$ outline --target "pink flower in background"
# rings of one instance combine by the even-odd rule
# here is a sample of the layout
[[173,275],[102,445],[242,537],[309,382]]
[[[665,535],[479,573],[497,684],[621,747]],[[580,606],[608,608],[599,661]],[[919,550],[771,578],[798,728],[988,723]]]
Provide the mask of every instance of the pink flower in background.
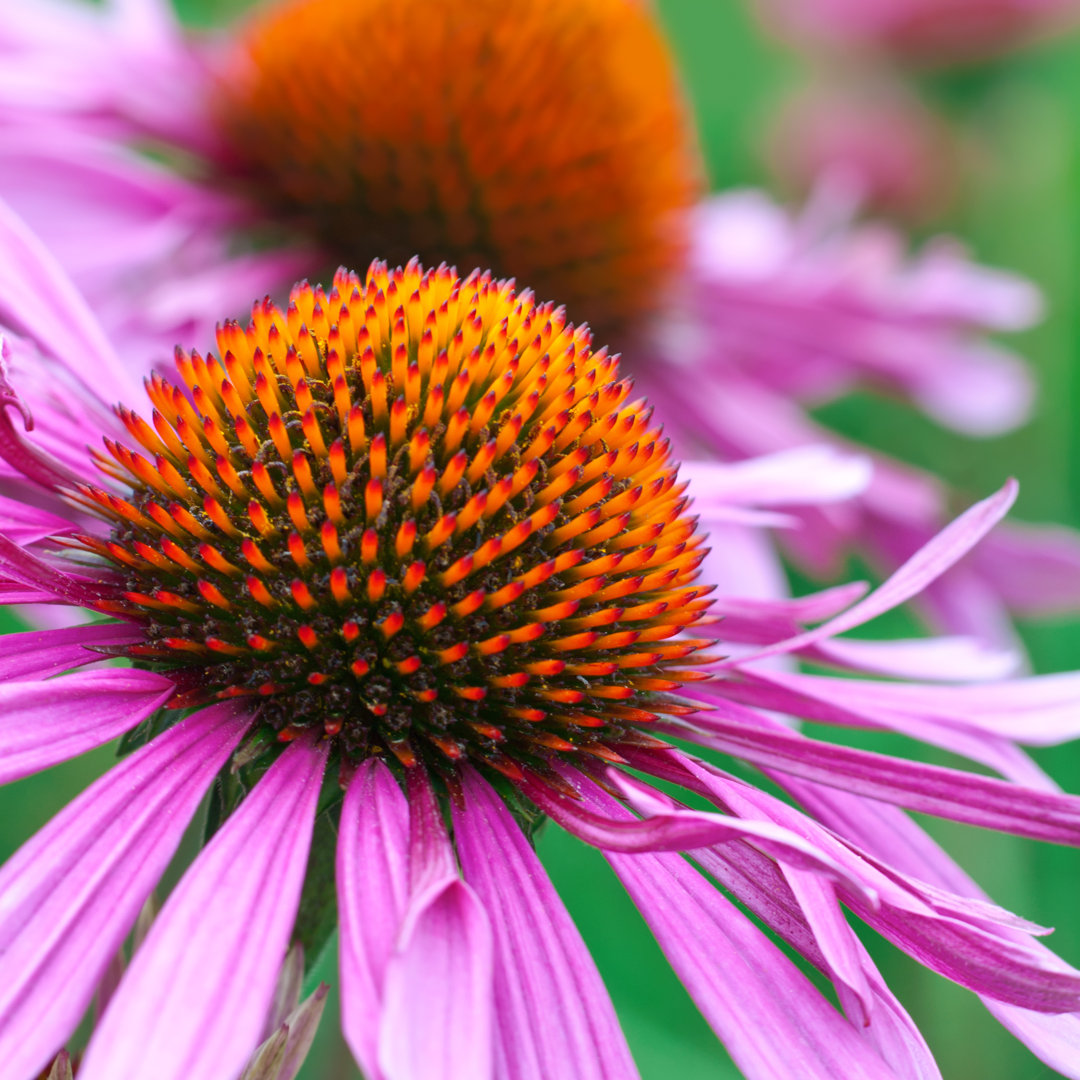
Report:
[[[1042,305],[1037,291],[1021,278],[975,265],[955,242],[939,239],[912,257],[902,236],[890,226],[857,223],[847,183],[825,182],[801,214],[794,214],[755,191],[716,196],[698,209],[690,266],[669,318],[655,338],[655,356],[636,371],[686,454],[707,452],[734,459],[825,441],[845,446],[812,418],[809,410],[859,387],[905,398],[944,426],[979,438],[1008,430],[1025,420],[1034,394],[1030,374],[1020,358],[986,339],[987,332],[1020,331],[1038,319]],[[1072,531],[1008,525],[922,596],[922,603],[940,626],[1008,640],[1008,611],[1032,614],[1068,610],[1080,602],[1080,548]],[[948,516],[949,495],[939,478],[876,454],[873,481],[860,500],[808,513],[802,529],[788,535],[789,548],[812,572],[835,575],[841,557],[853,544],[889,573],[932,537]]]
[[[128,0],[70,14],[68,0],[26,6],[0,19],[0,193],[29,222],[68,271],[132,370],[140,373],[148,359],[164,365],[176,340],[206,340],[223,312],[239,312],[253,293],[282,292],[299,276],[318,273],[339,259],[299,230],[283,240],[264,202],[228,172],[214,96],[237,65],[234,39],[186,36],[164,1]],[[653,399],[690,453],[708,452],[738,458],[834,438],[807,417],[807,408],[868,385],[901,395],[936,420],[972,436],[994,435],[1025,420],[1032,395],[1031,379],[1020,359],[987,340],[989,334],[1027,328],[1040,314],[1037,294],[1021,280],[977,266],[950,240],[937,241],[913,259],[897,232],[852,223],[856,200],[829,185],[800,213],[785,212],[762,195],[738,192],[708,200],[692,212],[690,264],[666,292],[658,348],[642,330],[620,340],[626,368],[648,384]],[[1070,530],[1003,529],[923,596],[940,626],[1010,639],[1010,615],[1074,609],[1080,602],[1080,545]],[[879,457],[874,483],[860,502],[805,514],[792,547],[813,572],[835,575],[838,556],[853,547],[890,571],[931,538],[957,500],[935,477]],[[860,151],[862,187],[878,182],[879,169],[899,175],[885,144]],[[698,368],[692,401],[679,400],[686,381],[671,383],[668,373]],[[299,114],[313,108],[299,79],[288,83]],[[876,4],[858,4],[863,13],[887,10]]]
[[[344,1031],[357,1061],[374,1080],[637,1076],[599,975],[510,807],[533,807],[604,852],[696,1003],[748,1078],[937,1077],[927,1046],[845,919],[841,905],[924,964],[980,994],[1002,1021],[1053,1067],[1075,1077],[1080,974],[1037,943],[1044,930],[991,904],[902,811],[902,807],[1037,839],[1080,846],[1080,799],[1059,793],[1016,746],[1076,736],[1080,675],[1005,679],[1016,659],[964,638],[869,643],[840,636],[917,594],[982,539],[1012,505],[1015,485],[970,508],[873,592],[858,584],[785,602],[722,590],[711,611],[697,576],[732,575],[739,531],[793,524],[773,504],[832,503],[866,484],[866,463],[820,447],[738,465],[693,464],[686,470],[701,520],[719,525],[711,551],[701,546],[660,433],[609,357],[556,311],[483,276],[373,267],[366,282],[340,271],[330,292],[296,287],[288,311],[258,302],[250,328],[222,325],[223,359],[178,351],[179,389],[154,376],[147,422],[130,408],[141,396],[88,308],[44,248],[5,209],[0,245],[0,297],[23,318],[4,340],[0,586],[5,601],[91,607],[106,621],[0,638],[4,781],[28,775],[139,727],[146,741],[76,799],[0,869],[0,1052],[11,1080],[31,1080],[70,1035],[215,775],[241,771],[251,789],[180,879],[112,996],[80,1066],[80,1080],[156,1077],[231,1080],[259,1040],[292,930],[316,816],[344,786],[336,851]],[[990,766],[1002,779],[855,750],[800,735],[778,715],[901,732]],[[807,809],[801,810],[658,738],[670,734],[753,763]],[[839,1009],[699,869],[707,873],[833,983]],[[628,768],[702,796],[712,808],[695,811],[631,775]],[[857,680],[791,672],[787,656],[865,674]],[[444,426],[423,427],[452,399]],[[100,666],[120,654],[134,666]]]
[[883,214],[919,225],[934,221],[949,208],[957,192],[964,154],[959,134],[901,83],[880,78],[855,75],[804,87],[781,102],[767,129],[763,150],[770,172],[785,192],[801,199],[811,195],[825,176],[840,177],[861,195],[861,206],[870,214]]
[[1071,28],[1080,16],[1077,0],[756,0],[767,23],[787,37],[814,44],[878,52],[906,62],[935,65],[983,60],[1014,50],[1040,38]]

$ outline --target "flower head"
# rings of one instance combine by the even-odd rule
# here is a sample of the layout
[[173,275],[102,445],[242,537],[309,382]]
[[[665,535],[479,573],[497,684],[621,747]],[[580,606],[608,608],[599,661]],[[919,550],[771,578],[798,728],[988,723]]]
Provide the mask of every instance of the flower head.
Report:
[[664,643],[701,617],[706,589],[692,585],[703,553],[663,437],[606,350],[592,351],[588,330],[570,325],[563,312],[482,273],[463,279],[444,266],[425,273],[415,261],[403,270],[376,264],[365,280],[340,270],[330,290],[297,285],[284,312],[267,300],[255,306],[248,328],[227,321],[217,331],[221,358],[177,351],[178,386],[151,375],[152,423],[122,406],[118,413],[136,449],[106,438],[100,468],[130,491],[84,486],[82,497],[113,526],[108,537],[82,540],[117,569],[114,596],[96,605],[138,623],[143,640],[125,651],[171,677],[182,689],[171,704],[187,706],[242,697],[261,702],[261,718],[285,741],[313,728],[333,738],[350,760],[391,752],[410,765],[419,755],[487,761],[505,769],[540,749],[611,755],[605,744],[672,705],[656,694],[693,677],[677,668],[695,643]]
[[[298,285],[287,310],[256,304],[250,329],[223,323],[219,358],[179,353],[180,386],[150,376],[148,421],[123,404],[110,411],[96,390],[128,394],[127,373],[70,283],[18,221],[0,213],[0,289],[24,336],[4,333],[0,417],[0,600],[91,607],[113,619],[0,638],[1,780],[28,775],[129,731],[139,745],[0,867],[0,1055],[12,1080],[31,1080],[68,1039],[214,778],[241,794],[170,895],[116,988],[80,1062],[79,1080],[140,1080],[150,1059],[159,1080],[232,1080],[261,1041],[297,913],[313,842],[336,864],[344,1031],[356,1060],[373,1080],[494,1080],[523,1074],[633,1080],[637,1073],[598,974],[519,824],[542,813],[604,852],[709,1022],[748,1077],[934,1076],[931,1054],[846,921],[839,905],[940,973],[980,993],[1043,1059],[1057,1065],[1080,1006],[1080,975],[1036,942],[1037,928],[991,904],[897,807],[1080,846],[1080,800],[1058,792],[1015,745],[1076,735],[1077,675],[999,681],[1010,661],[966,639],[864,643],[837,636],[910,598],[972,548],[1012,505],[1015,484],[970,509],[871,594],[857,585],[790,602],[721,595],[709,622],[695,577],[702,556],[730,576],[736,545],[701,550],[663,441],[609,358],[553,309],[485,275],[374,266],[365,281],[342,272],[328,293]],[[737,467],[698,463],[690,470],[704,518],[746,530],[759,504],[834,501],[866,482],[861,464],[819,449]],[[976,759],[1003,779],[854,750],[797,733],[775,713],[898,731]],[[679,851],[684,852],[833,983],[842,1012]],[[665,740],[669,734],[755,764],[806,811]],[[761,663],[782,655],[920,682],[810,676]],[[695,811],[640,778],[669,781],[706,801]],[[720,644],[724,656],[701,656],[702,637]]]
[[478,3],[402,4],[387,0],[294,0],[257,13],[226,68],[215,116],[223,139],[222,164],[276,216],[294,220],[334,258],[365,262],[375,256],[485,266],[528,282],[542,295],[556,295],[596,326],[620,325],[659,304],[658,289],[681,255],[681,216],[698,192],[698,168],[672,57],[646,6],[617,0],[482,0]]

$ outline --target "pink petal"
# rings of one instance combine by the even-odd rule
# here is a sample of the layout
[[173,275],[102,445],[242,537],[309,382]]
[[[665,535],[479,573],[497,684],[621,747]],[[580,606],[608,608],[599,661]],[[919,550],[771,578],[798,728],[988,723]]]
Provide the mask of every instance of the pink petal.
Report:
[[[1030,935],[1046,931],[984,901],[957,895],[908,876],[864,851],[841,842],[811,818],[763,792],[729,778],[712,767],[673,751],[664,755],[669,763],[683,765],[690,788],[752,820],[759,813],[809,840],[843,864],[849,876],[863,879],[863,891],[872,890],[880,900],[869,906],[860,895],[847,893],[842,882],[838,885],[846,904],[864,921],[928,967],[964,986],[1006,1002],[1045,1012],[1065,1012],[1080,1005],[1080,973],[1040,946]],[[661,768],[659,774],[675,778],[679,773]],[[783,868],[790,882],[793,875]]]
[[[688,809],[612,769],[611,779],[643,818],[609,817],[589,812],[581,803],[561,795],[540,781],[528,780],[522,786],[524,791],[541,809],[561,826],[583,841],[610,852],[632,853],[684,851],[737,841],[750,843],[777,860],[802,868],[842,879],[848,887],[875,903],[876,899],[827,854],[788,830],[759,821],[747,821],[736,817]],[[576,787],[588,781],[572,770],[559,770]]]
[[328,745],[303,739],[290,745],[196,859],[164,906],[92,1037],[80,1073],[80,1080],[144,1080],[149,1060],[157,1080],[233,1080],[256,1045],[287,948],[302,887]]
[[695,510],[707,518],[714,506],[743,506],[802,505],[840,501],[858,495],[866,488],[871,476],[871,463],[865,456],[845,453],[830,445],[813,445],[782,451],[736,463],[686,460],[680,466],[680,479],[689,481],[695,498]]
[[922,812],[1017,835],[1075,846],[1080,845],[1080,798],[1022,787],[1008,782],[951,769],[825,743],[780,728],[763,730],[763,718],[727,700],[709,697],[715,711],[695,715],[694,724],[710,733],[703,736],[680,730],[680,734],[756,764]]
[[[760,589],[757,594],[734,593],[732,588],[725,589],[722,583],[710,613],[720,617],[721,622],[703,625],[702,631],[728,643],[768,644],[791,637],[801,632],[801,624],[828,618],[860,599],[870,587],[861,581],[790,600],[778,587],[770,594]],[[702,578],[711,583],[716,583],[717,575],[709,572],[711,555],[706,560]],[[725,573],[738,582],[736,565],[726,567]]]
[[143,636],[138,630],[121,623],[104,623],[49,630],[37,630],[0,636],[0,680],[37,676],[41,678],[82,665],[103,660],[103,654],[92,650],[96,647],[133,644]]
[[85,301],[52,255],[4,201],[0,200],[0,245],[6,253],[0,267],[0,321],[32,338],[40,348],[62,364],[93,393],[106,402],[139,399],[137,380],[125,369]]
[[218,705],[190,716],[120,763],[77,798],[16,853],[0,871],[0,961],[6,976],[0,985],[0,1057],[10,1076],[20,1079],[36,1075],[74,1029],[90,1001],[98,981],[171,858],[188,823],[212,779],[234,749],[250,720],[236,705]]
[[93,607],[100,601],[107,590],[101,585],[82,576],[63,571],[34,555],[0,533],[0,574],[11,581],[44,594],[41,598],[53,598],[78,607]]
[[358,1063],[372,1080],[381,1080],[378,1068],[378,1044],[387,968],[406,908],[408,892],[409,807],[398,784],[387,766],[372,757],[361,765],[346,791],[340,820],[337,853],[337,883],[339,903],[342,1024],[345,1037]]
[[[937,715],[930,709],[886,707],[859,700],[856,680],[797,675],[784,672],[766,672],[755,666],[753,675],[725,682],[725,697],[729,700],[829,724],[897,731],[929,745],[935,745],[988,766],[1010,780],[1036,788],[1055,791],[1057,787],[1017,745],[995,733],[992,723],[975,723],[975,719],[984,720],[973,707],[966,716]],[[1030,741],[1038,742],[1040,734],[1039,725],[1033,722]],[[900,684],[879,684],[883,687],[914,688]],[[1062,718],[1067,723],[1075,724],[1075,717]],[[1036,710],[1032,710],[1032,721],[1036,720]]]
[[72,674],[58,679],[0,682],[0,783],[7,783],[84,753],[133,728],[159,707],[176,691],[173,683],[162,676],[140,670],[115,668]]
[[827,662],[849,668],[888,676],[893,678],[952,682],[997,680],[1016,673],[1023,660],[1017,651],[1000,647],[969,636],[952,636],[887,641],[852,639],[833,639],[816,645],[816,653]]
[[19,545],[31,545],[49,537],[68,535],[76,531],[76,526],[70,521],[16,499],[0,496],[0,532]]
[[1018,489],[1015,481],[1010,480],[998,493],[972,507],[940,532],[905,563],[883,584],[864,599],[815,629],[764,649],[751,658],[745,658],[739,662],[802,649],[860,625],[916,596],[966,554],[1007,512],[1015,500]]
[[1010,608],[1025,615],[1044,615],[1062,612],[1073,613],[1080,605],[1080,534],[1075,530],[1059,526],[1006,522],[973,552],[972,560],[983,578],[992,583]]
[[[677,854],[625,855],[610,853],[607,857],[691,996],[748,1080],[788,1080],[795,1075],[801,1078],[883,1080],[896,1075],[845,1019],[831,1007],[802,973],[741,913]],[[615,800],[593,787],[582,790],[587,805],[593,811],[610,816],[629,815]]]
[[436,798],[426,775],[419,767],[409,773],[411,893],[399,937],[386,971],[385,1010],[379,1045],[379,1061],[386,1080],[489,1080],[492,1074],[492,935],[485,911],[471,888],[459,878]]
[[[791,787],[795,796],[825,822],[872,851],[879,850],[905,872],[967,896],[983,897],[981,890],[921,828],[898,809],[800,781],[793,781]],[[979,995],[987,1009],[1038,1057],[1064,1076],[1080,1080],[1080,1013],[1049,1015],[1010,1005]]]
[[456,844],[466,880],[475,890],[490,916],[495,938],[495,1076],[500,1080],[550,1080],[555,1077],[587,1080],[632,1080],[638,1076],[607,994],[592,959],[540,863],[512,816],[492,788],[476,772],[466,769],[463,782],[465,806],[452,805]]
[[[726,889],[751,910],[804,957],[833,980],[841,1004],[849,1017],[867,1016],[867,1024],[853,1023],[856,1033],[869,1042],[883,1060],[889,1062],[898,1076],[910,1080],[940,1080],[940,1073],[919,1030],[887,986],[870,957],[849,926],[843,951],[859,963],[859,973],[839,971],[833,966],[837,956],[835,950],[826,950],[817,935],[823,928],[819,917],[816,930],[812,929],[806,905],[815,901],[806,892],[798,899],[778,866],[766,857],[744,846],[694,852],[694,859]],[[830,933],[843,934],[847,923],[841,916],[830,916]],[[851,984],[865,986],[868,998],[859,997],[851,988]]]

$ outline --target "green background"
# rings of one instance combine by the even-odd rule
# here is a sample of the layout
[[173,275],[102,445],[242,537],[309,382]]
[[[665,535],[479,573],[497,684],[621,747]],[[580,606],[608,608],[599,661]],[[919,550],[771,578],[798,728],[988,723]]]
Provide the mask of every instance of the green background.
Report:
[[[1010,474],[1021,479],[1020,518],[1080,523],[1077,432],[1080,337],[1075,300],[1078,255],[1077,112],[1080,107],[1080,40],[1074,36],[981,71],[941,76],[924,88],[980,146],[979,164],[958,210],[940,226],[963,237],[980,260],[1017,270],[1039,283],[1049,300],[1049,316],[1041,327],[1011,342],[1031,360],[1044,387],[1035,421],[1006,438],[978,444],[951,437],[899,405],[861,397],[829,409],[827,419],[850,434],[948,476],[972,496],[986,494]],[[714,1080],[738,1074],[668,968],[659,950],[600,856],[553,827],[541,833],[539,851],[600,966],[645,1080]],[[736,0],[659,0],[659,11],[684,70],[714,188],[765,184],[758,151],[764,127],[774,103],[808,75],[805,63],[765,40]],[[867,933],[865,938],[889,982],[926,1035],[947,1080],[1032,1080],[1053,1074],[993,1022],[974,996],[938,978]],[[998,902],[1044,925],[1059,926],[1049,943],[1073,964],[1080,965],[1080,853],[934,822],[929,826]],[[0,858],[12,851],[113,760],[109,747],[0,791]],[[1080,622],[1061,620],[1023,628],[1038,671],[1075,668],[1080,660]],[[329,1080],[357,1076],[337,1033],[337,996],[332,996],[316,1048],[301,1076]],[[1035,754],[1064,787],[1080,791],[1080,748],[1066,747]],[[242,5],[181,0],[180,13],[192,23],[211,26]],[[859,736],[859,744],[918,754],[919,749]],[[911,625],[901,616],[873,632],[911,632]],[[319,973],[333,984],[336,978],[331,964]]]

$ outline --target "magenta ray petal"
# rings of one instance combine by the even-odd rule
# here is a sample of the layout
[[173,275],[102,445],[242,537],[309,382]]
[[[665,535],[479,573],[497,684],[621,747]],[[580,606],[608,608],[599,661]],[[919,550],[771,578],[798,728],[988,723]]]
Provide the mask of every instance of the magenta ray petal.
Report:
[[453,805],[456,844],[466,881],[475,889],[490,916],[495,939],[495,1077],[499,1080],[549,1080],[553,1077],[572,1077],[576,1080],[636,1080],[638,1075],[607,993],[586,947],[529,843],[499,797],[476,772],[464,770],[464,808]]
[[676,733],[763,767],[775,768],[790,774],[911,809],[978,826],[1045,841],[1080,846],[1080,797],[1022,787],[1005,781],[940,766],[925,764],[814,740],[780,726],[765,728],[765,717],[709,693],[708,700],[715,711],[695,715],[692,722],[709,734],[679,728]]
[[[859,965],[855,973],[835,968],[836,949],[826,950],[819,937],[823,924],[819,917],[813,929],[806,908],[810,898],[805,891],[798,899],[781,869],[765,856],[743,845],[694,852],[694,860],[803,956],[833,980],[841,1004],[849,1017],[865,1016],[868,1022],[852,1021],[855,1032],[870,1043],[899,1076],[909,1080],[940,1080],[940,1073],[917,1026],[891,992],[864,947],[839,914],[830,919],[832,935],[846,933],[847,941],[841,944],[851,963]],[[828,904],[827,894],[821,893],[817,900]],[[865,999],[856,992],[855,986],[861,987]]]
[[103,401],[132,399],[138,383],[124,368],[96,319],[75,287],[50,253],[4,201],[0,199],[0,237],[5,255],[0,270],[0,321],[26,334],[58,362],[68,366],[77,358],[79,367],[68,368],[92,394],[100,394]]
[[759,676],[766,681],[780,683],[850,710],[868,709],[920,715],[961,728],[986,732],[1030,745],[1050,745],[1080,736],[1080,673],[1074,672],[1037,676],[972,686],[928,686],[915,683],[890,683],[851,679],[837,680],[815,675],[770,673]]
[[328,745],[304,739],[290,745],[192,864],[161,912],[96,1029],[80,1071],[80,1080],[137,1080],[146,1076],[146,1061],[151,1061],[157,1080],[233,1080],[258,1041],[292,929],[304,876]]
[[[673,854],[605,854],[691,996],[748,1080],[789,1080],[794,1076],[807,1079],[884,1080],[897,1075],[840,1014],[831,1007],[813,985],[775,945],[680,856]],[[588,809],[612,817],[630,817],[630,813],[592,784],[583,784],[580,789]]]
[[[711,613],[722,617],[722,622],[702,625],[701,632],[725,641],[764,645],[785,640],[801,633],[801,624],[830,618],[863,597],[870,588],[866,582],[854,582],[798,598],[751,597],[719,595],[714,601]],[[712,581],[724,571],[718,565],[716,573],[710,573],[710,558],[706,557],[704,579]]]
[[471,888],[460,879],[438,805],[427,774],[418,768],[409,772],[410,840],[410,896],[393,954],[387,962],[383,1020],[379,1043],[380,1074],[388,1080],[490,1080],[492,1073],[492,933],[485,911]]
[[0,960],[5,976],[0,988],[0,1057],[11,1080],[31,1080],[69,1036],[88,1004],[99,979],[174,852],[191,817],[217,770],[225,763],[250,721],[236,704],[212,706],[185,719],[122,762],[80,795],[26,844],[0,870]]
[[[891,708],[866,703],[859,697],[857,680],[831,678],[758,670],[751,673],[740,671],[741,681],[727,681],[724,694],[729,700],[835,725],[893,730],[930,745],[936,745],[988,766],[1010,780],[1038,789],[1059,790],[1052,780],[1012,741],[998,735],[986,721],[990,714],[973,705],[965,716],[960,710],[953,715],[936,715],[933,709],[903,709],[900,700]],[[1075,720],[1063,711],[1052,707],[1045,717],[1052,726],[1056,720],[1075,724]],[[1027,713],[1031,721],[1032,741],[1039,741],[1041,719],[1034,708]],[[902,684],[881,684],[889,687]]]
[[851,669],[905,679],[951,682],[980,682],[1000,679],[1015,673],[1023,660],[1017,652],[968,636],[949,636],[883,641],[859,639],[834,639],[819,644],[814,652],[827,662]]
[[[919,826],[896,807],[867,801],[856,796],[785,777],[781,782],[821,820],[854,840],[870,851],[879,852],[906,873],[962,895],[982,899],[984,895],[977,885]],[[1053,1015],[1003,1003],[981,993],[980,998],[991,1013],[1038,1057],[1064,1076],[1080,1080],[1080,1012]],[[1036,942],[1031,942],[1032,951],[1046,953],[1049,962],[1058,959]]]
[[[1030,935],[1048,932],[983,900],[941,889],[901,872],[867,852],[840,839],[806,815],[775,798],[677,751],[635,754],[630,758],[635,766],[693,789],[742,817],[770,819],[805,837],[845,866],[848,876],[858,878],[881,899],[870,906],[858,895],[847,892],[841,881],[836,886],[845,903],[866,923],[933,970],[973,990],[1025,1008],[1058,1013],[1075,1009],[1080,1000],[1080,974],[1033,940]],[[730,859],[736,845],[710,848],[714,856]],[[827,908],[817,905],[816,912],[834,920],[834,903],[830,900]],[[784,874],[796,889],[792,868],[784,866]],[[808,886],[804,879],[799,890],[805,895]],[[834,954],[829,964],[839,971]],[[831,932],[824,923],[816,929]]]
[[[900,1076],[914,1080],[939,1080],[940,1074],[917,1027],[893,995],[863,947],[837,911],[826,882],[821,880],[817,897],[809,897],[811,876],[797,872],[803,880],[802,895],[798,900],[789,881],[790,875],[768,856],[748,844],[739,843],[694,850],[692,857],[697,863],[811,963],[833,980],[840,1001],[849,1017],[867,1016],[871,1023],[854,1022],[855,1032],[870,1041]],[[823,917],[828,920],[827,933],[848,935],[846,942],[839,942],[847,958],[838,970],[836,948],[828,949],[819,936],[823,928]],[[805,906],[812,900],[828,905],[812,929]],[[664,774],[674,783],[685,783],[688,778],[684,768],[678,766]],[[670,750],[664,756],[674,763],[684,759]],[[648,760],[636,764],[650,772]]]
[[58,629],[40,630],[9,634],[0,637],[0,680],[23,679],[33,676],[41,678],[82,665],[100,661],[104,658],[101,653],[92,650],[96,647],[133,644],[143,636],[137,629],[118,623],[100,623]]
[[382,1080],[378,1064],[378,1045],[387,968],[408,902],[410,809],[401,790],[386,764],[371,757],[359,767],[345,794],[340,822],[337,852],[337,883],[339,902],[342,1027],[349,1046],[365,1074],[373,1080]]
[[788,830],[763,821],[745,821],[738,818],[680,807],[671,800],[619,773],[613,773],[613,778],[644,818],[608,817],[587,811],[581,803],[563,796],[541,782],[527,779],[522,789],[540,808],[561,826],[583,841],[610,852],[635,853],[690,850],[735,841],[751,843],[774,858],[797,867],[833,876],[873,905],[877,897],[826,853]]
[[800,650],[862,624],[914,597],[963,557],[996,524],[1001,520],[1015,501],[1018,489],[1015,481],[1010,480],[995,494],[971,507],[942,530],[893,573],[886,582],[847,610],[814,629],[765,648],[750,658],[741,658],[738,663],[778,654]]
[[102,599],[104,591],[102,586],[86,578],[68,573],[42,560],[0,534],[0,572],[9,580],[74,606],[90,607],[95,605]]
[[149,672],[117,668],[73,674],[52,680],[10,681],[0,683],[0,784],[10,782],[86,752],[135,727],[174,694],[174,684],[165,677]]
[[870,480],[872,465],[866,456],[848,453],[829,445],[810,445],[782,451],[735,463],[687,460],[680,466],[680,477],[690,483],[695,492],[695,509],[707,519],[714,509],[725,510],[731,506],[808,505],[845,500],[864,491]]
[[16,499],[0,496],[0,532],[19,545],[31,545],[49,537],[69,535],[77,530],[72,522],[49,512],[26,504]]

